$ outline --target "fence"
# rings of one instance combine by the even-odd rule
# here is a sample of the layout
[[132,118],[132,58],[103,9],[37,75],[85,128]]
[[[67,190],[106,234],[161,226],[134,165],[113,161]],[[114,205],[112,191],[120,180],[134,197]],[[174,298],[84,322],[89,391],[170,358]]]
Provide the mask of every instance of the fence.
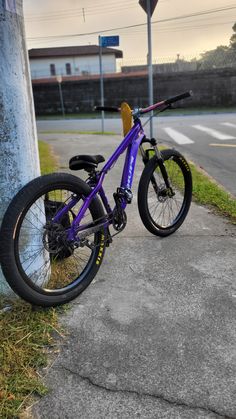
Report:
[[[178,53],[176,57],[161,57],[157,59],[153,58],[153,73],[166,74],[164,73],[183,72],[194,71],[211,70],[223,68],[236,68],[236,50],[231,49],[223,47],[219,47],[215,50],[204,54],[199,54],[188,56],[182,56]],[[122,73],[134,72],[147,71],[147,64],[140,62],[132,60],[119,60],[119,67]]]
[[[175,57],[161,57],[157,59],[153,58],[153,74],[163,74],[181,72],[211,70],[223,68],[236,68],[236,51],[226,50],[221,51],[208,54],[186,56],[182,56],[179,54]],[[122,73],[147,72],[147,64],[140,60],[130,60],[118,59],[116,62],[116,71],[114,71],[114,66],[104,63],[103,68],[103,74]],[[99,65],[83,65],[83,69],[81,70],[72,67],[70,74],[66,74],[66,69],[63,67],[57,67],[57,74],[68,77],[76,77],[93,76],[99,74]],[[33,69],[31,73],[32,80],[43,79],[43,78],[54,77],[49,75],[48,71],[42,70],[37,70]]]
[[[188,90],[193,90],[194,94],[194,98],[177,105],[178,106],[236,106],[236,70],[231,68],[223,69],[219,69],[200,71],[189,71],[174,73],[158,74],[154,74],[153,82],[154,92],[154,101],[173,96]],[[131,107],[143,107],[148,105],[148,75],[144,73],[120,73],[104,77],[104,83],[105,105],[120,106],[122,101],[127,101]],[[66,113],[91,112],[93,107],[100,104],[100,83],[99,76],[94,76],[93,78],[89,77],[64,80],[61,85]],[[62,113],[58,84],[55,80],[53,82],[49,80],[45,81],[42,80],[33,82],[33,89],[36,113],[37,115]]]
[[[199,55],[199,54],[188,56],[182,56],[179,54],[175,57],[171,56],[167,57],[160,57],[157,59],[153,58],[153,74],[166,74],[180,72],[192,72],[225,68],[236,68],[236,51],[219,47],[218,49],[212,52]],[[147,64],[141,60],[134,60],[116,59],[116,70],[114,70],[114,65],[109,65],[108,63],[104,63],[103,68],[103,74],[124,73],[143,73],[147,72]],[[67,74],[65,67],[57,67],[57,73],[65,77],[85,77],[83,76],[91,77],[99,74],[99,64],[95,65],[84,65],[81,70],[71,67],[71,74]],[[48,71],[42,70],[32,70],[31,73],[32,80],[54,77],[49,75]]]

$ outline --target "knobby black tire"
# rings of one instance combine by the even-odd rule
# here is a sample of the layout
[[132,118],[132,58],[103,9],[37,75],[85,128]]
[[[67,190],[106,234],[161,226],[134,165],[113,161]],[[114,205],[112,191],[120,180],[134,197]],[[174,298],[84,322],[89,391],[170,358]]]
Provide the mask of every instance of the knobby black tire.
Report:
[[[93,251],[90,266],[79,284],[52,292],[36,286],[32,282],[22,271],[19,262],[17,252],[17,234],[27,210],[34,201],[43,194],[47,192],[48,188],[66,188],[76,194],[86,196],[91,192],[90,187],[82,180],[72,175],[63,173],[57,173],[38,177],[29,183],[21,189],[11,202],[5,214],[2,224],[0,234],[1,239],[0,244],[0,258],[4,275],[11,288],[22,298],[33,305],[45,307],[51,307],[67,303],[77,297],[91,282],[97,273],[102,261],[105,250],[104,232],[100,232],[95,233],[97,240],[97,245]],[[97,197],[92,202],[89,208],[93,220],[99,219],[104,216],[104,210]]]
[[[138,189],[138,206],[141,219],[144,225],[148,231],[155,235],[163,237],[167,236],[175,232],[181,225],[184,221],[186,217],[190,207],[192,196],[192,180],[191,171],[186,160],[177,150],[168,149],[161,152],[168,173],[168,161],[173,161],[174,162],[169,164],[176,164],[180,171],[183,177],[183,181],[184,185],[183,190],[183,202],[180,209],[176,215],[173,221],[170,225],[163,226],[153,219],[154,218],[150,213],[148,202],[148,191],[151,184],[151,180],[157,171],[159,167],[158,159],[154,156],[149,160],[144,169],[141,176]],[[162,177],[162,184],[165,185],[164,180]],[[177,188],[172,184],[173,189],[176,190]],[[167,199],[173,199],[172,197]]]

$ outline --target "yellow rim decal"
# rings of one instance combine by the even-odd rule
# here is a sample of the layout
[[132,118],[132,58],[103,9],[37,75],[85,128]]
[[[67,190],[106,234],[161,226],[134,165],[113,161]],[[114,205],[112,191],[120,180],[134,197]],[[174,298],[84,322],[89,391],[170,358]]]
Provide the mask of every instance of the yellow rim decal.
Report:
[[104,245],[105,243],[104,241],[105,237],[102,233],[101,240],[101,244],[99,249],[99,253],[97,257],[96,264],[99,265],[101,263],[104,249]]

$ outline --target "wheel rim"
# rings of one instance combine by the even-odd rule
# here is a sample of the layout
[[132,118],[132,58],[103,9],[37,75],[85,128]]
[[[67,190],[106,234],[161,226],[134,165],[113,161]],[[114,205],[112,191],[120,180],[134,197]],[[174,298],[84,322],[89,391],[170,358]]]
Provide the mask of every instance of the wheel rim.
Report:
[[182,215],[185,206],[186,198],[186,187],[184,175],[182,168],[174,158],[170,158],[164,162],[169,179],[171,188],[167,189],[162,175],[159,166],[153,171],[148,185],[147,196],[147,203],[149,215],[154,225],[160,229],[167,229],[173,227],[178,222]]
[[[67,236],[66,232],[73,220],[75,214],[77,214],[83,202],[81,196],[71,211],[64,216],[56,225],[55,230],[49,230],[53,225],[52,220],[61,208],[75,197],[75,193],[67,189],[58,187],[52,190],[48,189],[46,193],[40,195],[30,203],[21,215],[16,227],[15,238],[15,252],[18,268],[21,274],[29,285],[36,290],[46,294],[63,294],[78,286],[83,281],[94,262],[96,257],[96,247],[99,242],[99,232],[89,237],[90,247],[87,245],[75,247],[75,243],[66,241]],[[83,225],[93,221],[90,210],[88,208],[82,221]],[[48,209],[46,202],[50,202],[50,208]]]

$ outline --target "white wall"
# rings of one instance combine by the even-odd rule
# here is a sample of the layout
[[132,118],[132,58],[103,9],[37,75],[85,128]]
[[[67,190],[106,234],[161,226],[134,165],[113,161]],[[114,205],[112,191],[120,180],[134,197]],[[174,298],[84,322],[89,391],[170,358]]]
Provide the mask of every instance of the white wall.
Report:
[[[55,64],[56,70],[56,74],[66,75],[66,63],[70,63],[71,67],[72,75],[82,75],[86,73],[91,74],[99,74],[99,56],[86,56],[82,57],[77,57],[53,58],[44,58],[30,59],[30,66],[32,79],[48,77],[51,77],[50,68],[50,64]],[[102,57],[103,69],[103,73],[112,73],[116,72],[116,59],[114,54],[107,54]]]

